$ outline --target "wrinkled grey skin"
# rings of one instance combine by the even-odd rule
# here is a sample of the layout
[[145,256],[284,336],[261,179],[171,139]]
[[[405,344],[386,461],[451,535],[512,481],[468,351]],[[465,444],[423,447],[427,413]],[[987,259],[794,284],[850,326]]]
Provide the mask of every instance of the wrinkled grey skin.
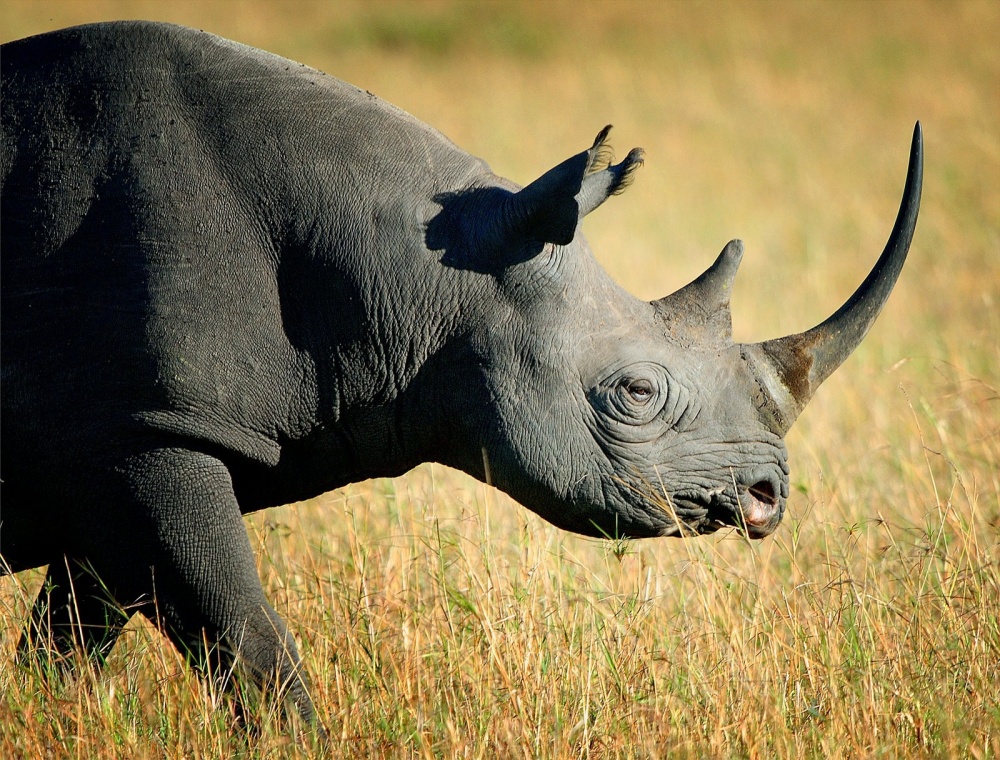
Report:
[[263,683],[277,678],[306,719],[314,716],[293,641],[262,593],[241,514],[317,495],[363,478],[399,475],[425,460],[440,462],[488,481],[557,526],[587,535],[636,537],[706,533],[733,524],[754,538],[769,535],[781,520],[789,487],[784,434],[817,386],[861,340],[889,293],[905,257],[919,204],[921,150],[918,126],[900,219],[877,267],[840,313],[810,332],[760,344],[732,344],[728,300],[743,245],[735,240],[696,283],[653,304],[637,300],[608,279],[578,229],[583,216],[625,186],[642,153],[609,166],[605,129],[595,143],[522,190],[427,126],[367,93],[304,66],[200,32],[162,24],[119,23],[80,27],[7,44],[2,49],[2,488],[0,551],[8,573],[48,563],[48,577],[22,641],[21,652],[64,656],[77,647],[99,660],[135,611],[151,618],[197,665],[224,672],[236,661]]

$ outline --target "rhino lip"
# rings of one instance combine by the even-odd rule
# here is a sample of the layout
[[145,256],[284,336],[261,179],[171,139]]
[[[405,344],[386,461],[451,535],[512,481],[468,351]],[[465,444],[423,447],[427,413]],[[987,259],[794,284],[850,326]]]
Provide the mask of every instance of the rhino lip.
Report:
[[678,519],[690,530],[702,535],[713,533],[725,527],[735,527],[751,539],[761,539],[771,534],[780,522],[782,513],[781,502],[773,483],[763,480],[748,486],[741,486],[736,489],[737,500],[733,499],[732,489],[721,488],[711,491],[696,494],[690,493],[678,494],[673,497],[672,501],[676,508]]
[[681,530],[680,535],[695,533],[703,535],[713,533],[722,528],[733,525],[732,521],[727,521],[724,516],[729,512],[718,499],[723,489],[717,491],[704,493],[686,493],[674,494],[669,500],[672,510],[672,514]]

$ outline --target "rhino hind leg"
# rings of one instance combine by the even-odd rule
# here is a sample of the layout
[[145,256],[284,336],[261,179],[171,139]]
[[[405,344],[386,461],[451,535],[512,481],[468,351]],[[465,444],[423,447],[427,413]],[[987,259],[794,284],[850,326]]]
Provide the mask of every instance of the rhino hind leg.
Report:
[[128,463],[132,493],[143,503],[143,511],[152,517],[155,534],[154,604],[141,610],[170,639],[202,675],[210,677],[236,697],[238,713],[243,709],[241,683],[233,674],[248,675],[265,694],[278,694],[283,701],[291,701],[304,721],[315,725],[322,734],[308,690],[295,643],[285,624],[265,599],[247,533],[233,490],[230,474],[224,464],[210,455],[182,448],[156,449]]
[[66,672],[76,665],[76,653],[82,653],[96,665],[102,665],[131,615],[121,607],[92,566],[63,556],[49,565],[45,580],[35,600],[30,619],[18,645],[18,657],[23,664],[29,665],[33,660],[48,670]]

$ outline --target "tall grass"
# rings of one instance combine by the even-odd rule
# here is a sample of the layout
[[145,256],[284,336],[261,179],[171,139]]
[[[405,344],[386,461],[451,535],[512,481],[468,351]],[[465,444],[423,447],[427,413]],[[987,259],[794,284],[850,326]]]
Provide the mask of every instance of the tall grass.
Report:
[[[596,252],[614,276],[643,298],[660,296],[700,273],[729,237],[743,236],[749,249],[733,298],[736,337],[753,341],[810,327],[836,308],[863,277],[888,235],[903,179],[909,130],[919,117],[928,136],[924,202],[910,259],[884,315],[854,357],[827,382],[789,435],[793,491],[785,522],[772,538],[752,544],[731,533],[689,541],[596,542],[550,528],[501,494],[440,466],[424,466],[399,479],[358,484],[304,504],[259,513],[248,520],[268,597],[297,634],[335,756],[584,757],[1000,757],[1000,114],[999,6],[995,3],[434,4],[6,2],[0,9],[3,39],[98,18],[141,16],[181,21],[297,58],[374,91],[428,121],[508,176],[525,182],[589,143],[602,124],[614,121],[619,147],[645,146],[648,159],[634,186],[587,219],[586,231]],[[264,697],[260,733],[233,732],[227,701],[189,671],[169,644],[140,620],[131,624],[104,671],[53,684],[12,664],[18,633],[42,575],[36,570],[0,582],[0,757],[304,757],[315,749],[307,732],[291,740]]]

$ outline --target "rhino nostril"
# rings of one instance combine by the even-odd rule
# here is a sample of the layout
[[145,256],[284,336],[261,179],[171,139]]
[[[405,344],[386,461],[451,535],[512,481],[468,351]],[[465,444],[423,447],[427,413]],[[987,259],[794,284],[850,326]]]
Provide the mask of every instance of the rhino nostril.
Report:
[[759,481],[748,488],[749,494],[759,501],[772,506],[777,503],[776,493],[773,484],[769,481]]

